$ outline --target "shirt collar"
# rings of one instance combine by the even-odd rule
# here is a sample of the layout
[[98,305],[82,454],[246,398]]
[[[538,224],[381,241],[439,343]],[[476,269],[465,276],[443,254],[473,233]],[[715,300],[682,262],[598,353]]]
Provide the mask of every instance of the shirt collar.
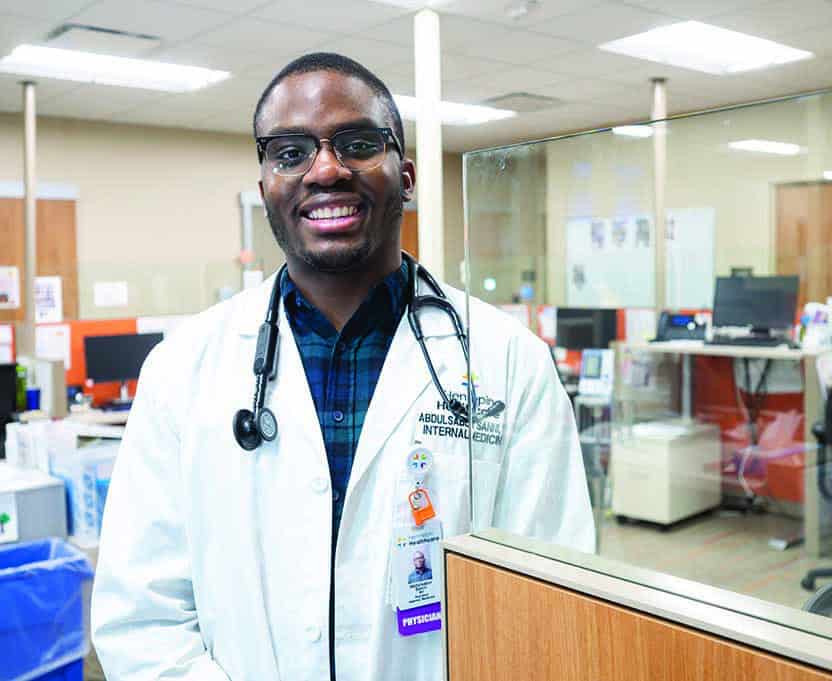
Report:
[[[408,301],[408,283],[409,267],[407,260],[403,258],[401,266],[389,274],[374,287],[342,330],[341,337],[362,337],[374,329],[379,328],[391,334],[395,332]],[[309,330],[324,338],[335,336],[338,332],[320,311],[307,301],[300,290],[289,275],[288,270],[284,268],[281,273],[280,290],[287,316],[296,330]]]

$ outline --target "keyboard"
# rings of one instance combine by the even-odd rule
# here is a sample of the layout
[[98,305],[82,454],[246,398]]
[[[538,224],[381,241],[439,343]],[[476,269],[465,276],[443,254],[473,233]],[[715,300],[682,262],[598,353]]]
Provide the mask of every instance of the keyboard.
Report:
[[787,345],[792,348],[794,346],[788,339],[780,337],[760,336],[729,336],[715,335],[711,340],[707,340],[705,344],[714,345],[747,346],[758,347],[774,347],[782,345]]

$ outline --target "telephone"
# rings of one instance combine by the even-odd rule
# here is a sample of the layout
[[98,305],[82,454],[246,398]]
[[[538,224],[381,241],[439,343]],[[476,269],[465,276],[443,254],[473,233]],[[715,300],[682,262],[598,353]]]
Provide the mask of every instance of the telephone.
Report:
[[659,318],[655,342],[682,340],[704,340],[706,333],[706,324],[704,320],[697,319],[699,315],[662,312]]

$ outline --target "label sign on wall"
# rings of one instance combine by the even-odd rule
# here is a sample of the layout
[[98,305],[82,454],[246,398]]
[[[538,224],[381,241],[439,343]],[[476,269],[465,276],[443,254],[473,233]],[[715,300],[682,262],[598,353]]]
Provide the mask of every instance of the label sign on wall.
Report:
[[0,266],[0,309],[16,309],[20,307],[20,278],[18,266]]

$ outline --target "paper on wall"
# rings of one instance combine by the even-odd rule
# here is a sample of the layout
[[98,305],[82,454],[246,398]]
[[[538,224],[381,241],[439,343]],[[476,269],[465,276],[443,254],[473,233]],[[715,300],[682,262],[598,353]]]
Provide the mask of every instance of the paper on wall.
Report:
[[657,330],[657,323],[656,314],[654,309],[646,309],[629,308],[625,310],[626,341],[629,343],[640,343],[654,338]]
[[167,315],[169,316],[141,317],[136,319],[137,333],[141,334],[154,333],[161,333],[166,336],[186,320],[188,315]]
[[96,282],[94,285],[94,305],[97,307],[126,307],[128,304],[128,285],[126,281],[117,281],[115,282]]
[[36,326],[35,351],[36,357],[43,359],[62,360],[66,370],[71,370],[71,357],[70,346],[71,334],[70,327],[65,324],[58,325]]
[[62,281],[60,276],[42,276],[34,278],[35,312],[35,323],[63,322],[62,310]]
[[8,344],[10,345],[13,341],[12,324],[0,324],[0,344]]
[[0,494],[0,544],[13,542],[17,541],[19,537],[18,532],[17,511],[15,498],[14,494],[8,493]]
[[548,305],[542,305],[538,307],[538,335],[544,340],[550,343],[554,343],[556,338],[557,318],[557,314],[556,307]]
[[0,309],[16,309],[20,307],[20,276],[18,267],[14,266],[0,266]]
[[262,270],[245,270],[243,273],[243,288],[246,289],[255,287],[262,283],[264,278],[264,274]]
[[522,323],[528,329],[530,325],[530,312],[529,307],[525,304],[501,304],[499,308]]
[[13,339],[13,330],[11,324],[0,324],[0,364],[9,364],[14,362],[13,347],[12,349]]
[[14,363],[14,359],[11,345],[0,345],[0,364],[10,364]]

